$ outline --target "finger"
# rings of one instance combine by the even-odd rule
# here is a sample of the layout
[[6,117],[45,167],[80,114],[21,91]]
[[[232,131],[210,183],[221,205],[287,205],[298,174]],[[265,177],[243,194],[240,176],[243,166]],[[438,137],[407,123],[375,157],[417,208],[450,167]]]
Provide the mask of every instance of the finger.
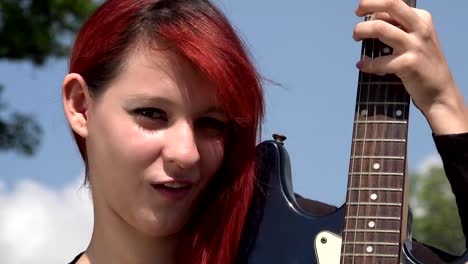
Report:
[[424,21],[427,23],[432,23],[432,14],[426,10],[422,9],[413,8],[413,9],[418,16]]
[[397,74],[401,79],[406,71],[407,74],[411,68],[413,61],[410,57],[407,56],[390,55],[386,56],[383,56],[375,58],[364,57],[364,58],[360,60],[357,64],[357,68],[364,72],[369,73],[382,75],[383,74]]
[[414,9],[415,13],[419,16],[422,22],[420,28],[418,28],[418,32],[419,36],[426,37],[435,33],[436,33],[434,27],[431,13],[425,10],[421,9]]
[[394,49],[396,53],[407,48],[410,43],[409,37],[404,31],[399,28],[384,21],[380,20],[370,20],[372,21],[361,22],[356,25],[353,35],[353,38],[358,41],[365,39],[378,39]]
[[413,9],[407,5],[404,1],[400,0],[361,0],[356,12],[357,16],[364,16],[367,14],[378,12],[384,12],[389,14],[399,24],[406,29],[413,32],[415,28],[419,28],[422,22],[420,18]]
[[372,15],[370,20],[380,20],[384,21],[388,23],[399,27],[399,26],[395,19],[392,18],[388,13],[382,12],[377,12],[373,14]]

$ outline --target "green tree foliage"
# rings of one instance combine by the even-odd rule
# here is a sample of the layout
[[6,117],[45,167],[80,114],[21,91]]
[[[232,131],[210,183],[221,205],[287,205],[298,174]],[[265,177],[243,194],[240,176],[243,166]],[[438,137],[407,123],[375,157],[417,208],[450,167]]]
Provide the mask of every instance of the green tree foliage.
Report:
[[94,10],[95,4],[90,0],[0,0],[0,59],[29,60],[38,65],[42,65],[48,57],[54,56],[61,57],[68,54],[69,46],[67,37],[71,37],[79,28],[88,15]]
[[[96,3],[90,0],[0,0],[0,60],[12,60],[30,62],[37,66],[43,66],[47,58],[54,57],[60,58],[66,56],[69,52],[71,40],[83,22],[96,7]],[[39,125],[32,115],[17,112],[9,107],[2,99],[2,87],[0,84],[0,151],[14,150],[25,155],[32,155],[39,145],[42,131]]]
[[465,242],[463,233],[454,196],[449,183],[442,167],[433,167],[423,173],[416,174],[411,176],[410,200],[414,212],[413,229],[413,236],[418,240],[453,254],[460,255],[465,250]]
[[3,117],[7,111],[7,104],[2,100],[1,95],[3,88],[4,87],[0,86],[0,112],[4,113],[0,119],[0,150],[15,150],[21,154],[32,155],[39,144],[42,133],[42,130],[32,116],[16,112],[15,111],[8,113],[7,117]]

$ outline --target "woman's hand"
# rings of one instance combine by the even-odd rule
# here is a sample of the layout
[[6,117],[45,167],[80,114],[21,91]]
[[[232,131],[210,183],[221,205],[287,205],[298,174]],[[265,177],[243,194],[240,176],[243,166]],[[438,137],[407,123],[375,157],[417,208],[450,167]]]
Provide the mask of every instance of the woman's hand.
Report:
[[372,59],[367,57],[358,62],[357,67],[364,72],[380,74],[395,74],[401,79],[417,108],[421,110],[436,134],[444,134],[468,132],[468,110],[465,106],[464,100],[453,78],[441,49],[431,16],[427,11],[410,7],[401,0],[361,0],[355,14],[362,17],[368,14],[373,14],[372,19],[364,22],[358,23],[355,28],[353,37],[357,41],[369,38],[377,38],[393,48],[393,54]]

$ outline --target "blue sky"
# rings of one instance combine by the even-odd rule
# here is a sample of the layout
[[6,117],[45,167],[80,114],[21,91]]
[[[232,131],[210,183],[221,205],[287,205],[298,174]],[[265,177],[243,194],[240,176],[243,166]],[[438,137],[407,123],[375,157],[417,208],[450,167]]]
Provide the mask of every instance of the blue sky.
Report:
[[[245,40],[252,53],[256,64],[263,76],[282,85],[277,87],[266,83],[267,113],[264,126],[263,139],[269,139],[272,133],[279,132],[287,135],[286,145],[292,159],[294,186],[296,191],[311,198],[338,205],[344,201],[349,158],[352,123],[358,72],[354,66],[359,57],[360,45],[352,40],[353,25],[362,20],[353,14],[358,1],[313,1],[219,0],[220,5]],[[83,173],[83,164],[74,145],[63,114],[60,96],[61,82],[67,71],[67,60],[50,60],[43,68],[35,68],[28,64],[5,62],[0,62],[0,83],[5,85],[4,97],[12,107],[35,115],[44,128],[44,137],[38,154],[30,159],[13,153],[0,153],[0,181],[11,191],[20,180],[30,179],[52,190],[60,190]],[[451,1],[420,1],[419,6],[432,12],[442,45],[454,75],[464,95],[468,97],[468,78],[466,63],[468,56],[464,51],[468,45],[466,14],[468,7],[468,1],[455,0]],[[428,157],[435,153],[430,129],[417,109],[412,108],[409,138],[409,169],[414,170]]]

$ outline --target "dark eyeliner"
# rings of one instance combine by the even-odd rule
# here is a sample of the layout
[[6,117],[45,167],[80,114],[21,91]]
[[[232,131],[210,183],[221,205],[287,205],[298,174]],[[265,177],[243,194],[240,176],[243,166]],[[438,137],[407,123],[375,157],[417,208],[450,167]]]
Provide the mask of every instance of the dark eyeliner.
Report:
[[227,125],[225,122],[215,118],[211,117],[204,117],[198,120],[198,124],[204,126],[216,129],[220,131],[224,131],[226,129]]
[[162,110],[158,108],[148,107],[142,107],[144,108],[139,108],[135,109],[132,111],[134,115],[135,115],[139,118],[143,118],[151,120],[157,120],[159,119],[167,121],[167,117],[166,113]]

